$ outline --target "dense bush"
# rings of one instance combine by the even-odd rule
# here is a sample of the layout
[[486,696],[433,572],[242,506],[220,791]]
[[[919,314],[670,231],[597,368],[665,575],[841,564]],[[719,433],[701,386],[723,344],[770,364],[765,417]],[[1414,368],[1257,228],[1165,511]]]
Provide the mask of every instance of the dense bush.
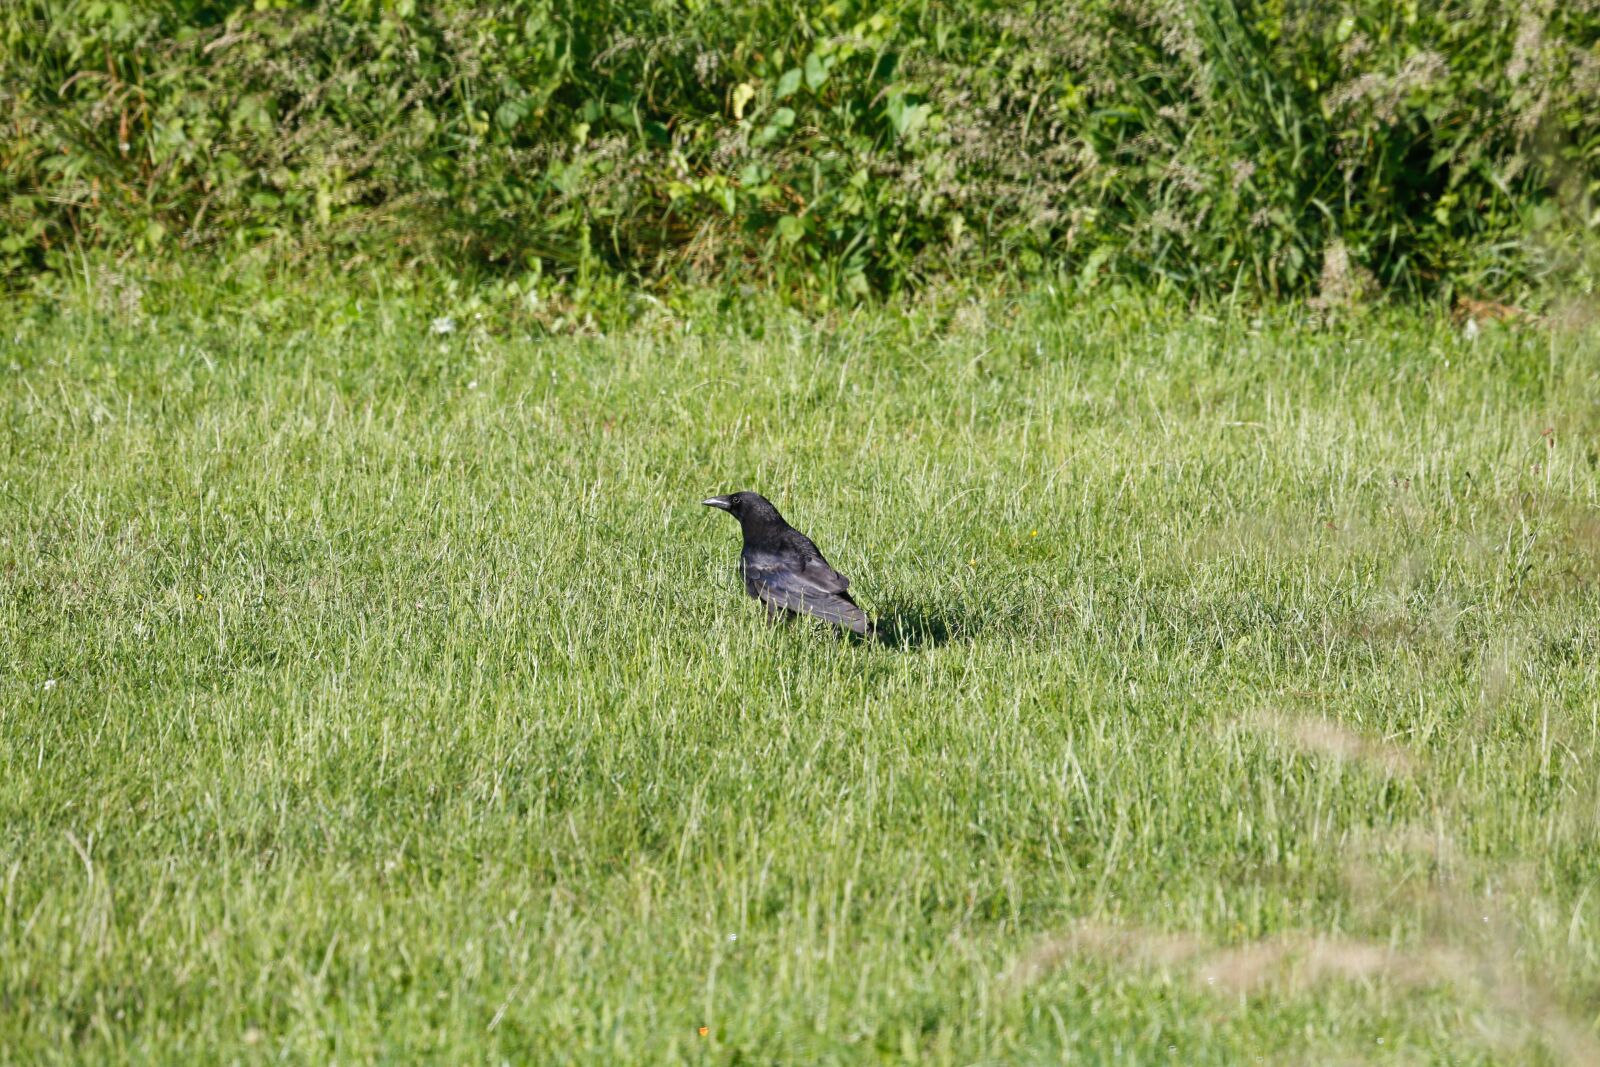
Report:
[[1073,0],[1063,3],[643,0],[257,3],[12,0],[1,10],[0,270],[13,277],[68,266],[74,249],[277,248],[368,256],[472,259],[522,270],[606,271],[636,278],[731,277],[830,294],[893,290],[961,270],[1113,272],[1206,293],[1314,291],[1344,299],[1371,285],[1513,292],[1550,265],[1554,236],[1592,230],[1600,157],[1600,1],[1336,0]]

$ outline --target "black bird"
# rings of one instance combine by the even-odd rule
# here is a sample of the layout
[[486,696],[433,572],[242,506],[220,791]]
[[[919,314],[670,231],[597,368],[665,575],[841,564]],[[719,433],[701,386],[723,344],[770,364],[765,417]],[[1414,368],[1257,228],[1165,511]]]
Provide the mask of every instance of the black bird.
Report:
[[809,538],[788,524],[770,502],[757,493],[745,491],[705,499],[702,504],[727,511],[741,523],[744,541],[739,568],[748,594],[765,604],[770,619],[787,618],[804,613],[864,636],[873,633],[873,626],[848,593],[849,580],[832,568]]

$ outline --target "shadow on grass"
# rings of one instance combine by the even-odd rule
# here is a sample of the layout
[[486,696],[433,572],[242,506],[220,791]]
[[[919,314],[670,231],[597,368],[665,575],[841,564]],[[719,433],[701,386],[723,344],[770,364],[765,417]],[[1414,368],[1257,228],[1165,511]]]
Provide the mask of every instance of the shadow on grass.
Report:
[[945,612],[931,612],[915,605],[903,604],[890,604],[881,609],[877,617],[877,634],[879,642],[886,648],[906,651],[927,648],[936,648],[950,643],[969,641],[978,628],[964,619],[952,616]]

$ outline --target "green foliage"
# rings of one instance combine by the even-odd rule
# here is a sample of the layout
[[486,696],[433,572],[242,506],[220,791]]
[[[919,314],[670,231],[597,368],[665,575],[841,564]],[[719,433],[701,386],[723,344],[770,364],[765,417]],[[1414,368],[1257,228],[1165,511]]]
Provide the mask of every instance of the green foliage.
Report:
[[1331,3],[1087,0],[1065,3],[708,3],[530,0],[484,7],[462,2],[219,3],[16,0],[0,11],[0,119],[14,135],[0,146],[0,269],[13,276],[68,267],[68,250],[95,245],[150,254],[175,247],[314,251],[616,275],[638,280],[721,277],[844,296],[891,290],[968,270],[1067,271],[1089,280],[1108,272],[1203,292],[1352,292],[1369,277],[1386,286],[1514,291],[1550,268],[1553,243],[1593,228],[1600,155],[1600,4],[1541,1],[1518,7],[1489,0],[1341,0]]

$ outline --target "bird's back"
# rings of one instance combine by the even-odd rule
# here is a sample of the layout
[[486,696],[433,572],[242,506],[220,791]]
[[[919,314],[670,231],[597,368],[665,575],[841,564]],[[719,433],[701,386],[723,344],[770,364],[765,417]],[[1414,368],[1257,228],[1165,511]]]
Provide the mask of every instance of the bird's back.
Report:
[[809,539],[797,530],[788,528],[772,539],[754,543],[747,542],[741,555],[741,568],[747,592],[773,608],[812,616],[861,634],[868,633],[869,622],[848,592],[848,579],[833,569]]

